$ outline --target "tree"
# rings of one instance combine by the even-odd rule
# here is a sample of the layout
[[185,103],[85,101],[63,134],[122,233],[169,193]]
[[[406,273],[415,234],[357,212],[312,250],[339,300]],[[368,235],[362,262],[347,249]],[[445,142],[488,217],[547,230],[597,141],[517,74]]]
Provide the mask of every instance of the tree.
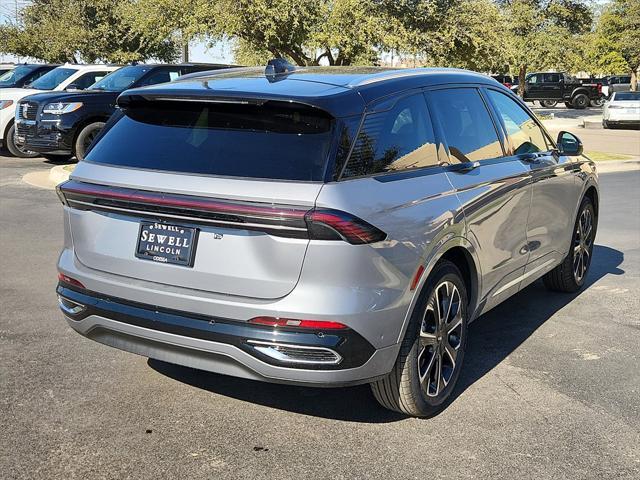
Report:
[[102,61],[120,63],[155,58],[168,61],[176,58],[177,46],[172,39],[156,35],[149,36],[135,28],[131,18],[125,14],[132,0],[34,0],[31,4],[23,9],[20,24],[0,26],[0,51],[39,59],[50,62],[70,62],[75,63],[81,60],[89,62]]
[[631,73],[631,87],[635,92],[638,88],[638,70],[640,66],[640,2],[636,0],[612,0],[605,8],[598,22],[590,44],[589,55],[595,67],[607,73]]
[[511,63],[517,67],[519,82],[519,95],[523,94],[526,74],[529,68],[537,68],[542,69],[550,67],[574,70],[582,58],[580,54],[581,42],[581,35],[587,34],[592,24],[592,13],[585,1],[577,0],[512,0],[500,2],[507,22],[507,39]]

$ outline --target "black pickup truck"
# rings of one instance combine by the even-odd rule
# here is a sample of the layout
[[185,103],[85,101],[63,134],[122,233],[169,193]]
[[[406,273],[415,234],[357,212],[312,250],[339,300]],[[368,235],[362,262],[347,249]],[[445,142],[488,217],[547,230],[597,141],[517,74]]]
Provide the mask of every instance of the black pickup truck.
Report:
[[549,72],[538,72],[529,74],[525,78],[523,99],[528,102],[539,101],[542,106],[550,108],[555,106],[560,102],[564,102],[568,108],[584,109],[590,105],[595,106],[603,105],[602,83],[583,83],[578,79],[565,73]]

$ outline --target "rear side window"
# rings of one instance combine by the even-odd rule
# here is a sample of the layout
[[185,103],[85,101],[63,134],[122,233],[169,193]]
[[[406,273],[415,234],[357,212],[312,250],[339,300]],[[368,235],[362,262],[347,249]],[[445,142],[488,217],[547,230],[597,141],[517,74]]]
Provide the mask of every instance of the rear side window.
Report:
[[430,98],[441,122],[448,145],[451,156],[461,162],[477,161],[503,156],[503,151],[492,120],[477,90],[473,88],[455,88],[457,89],[438,90],[430,92]]
[[493,90],[487,90],[488,94],[496,109],[501,117],[514,150],[514,155],[537,152],[549,150],[549,146],[543,132],[530,115],[519,105],[513,100],[501,93]]
[[557,73],[546,73],[548,74],[544,74],[544,82],[552,83],[556,83],[560,82],[560,75]]
[[304,105],[281,102],[267,102],[261,105],[251,104],[212,104],[172,101],[149,101],[125,108],[122,115],[104,134],[87,155],[86,160],[96,163],[181,173],[286,180],[323,181],[333,135],[334,119],[325,112]]
[[423,94],[419,93],[401,99],[389,110],[367,114],[357,138],[352,152],[342,177],[353,177],[425,167],[437,165],[438,161],[433,130]]

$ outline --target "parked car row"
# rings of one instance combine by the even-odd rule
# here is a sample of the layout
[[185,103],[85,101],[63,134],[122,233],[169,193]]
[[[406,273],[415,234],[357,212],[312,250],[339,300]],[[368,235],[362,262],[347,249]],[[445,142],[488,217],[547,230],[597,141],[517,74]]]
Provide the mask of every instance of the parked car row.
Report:
[[52,160],[65,160],[74,156],[80,160],[84,157],[87,148],[96,137],[116,108],[115,101],[119,94],[129,88],[146,86],[172,81],[185,74],[228,67],[227,65],[209,64],[168,64],[115,66],[105,65],[76,65],[66,64],[61,66],[51,65],[20,65],[0,77],[0,146],[4,145],[12,155],[22,157],[42,156]]

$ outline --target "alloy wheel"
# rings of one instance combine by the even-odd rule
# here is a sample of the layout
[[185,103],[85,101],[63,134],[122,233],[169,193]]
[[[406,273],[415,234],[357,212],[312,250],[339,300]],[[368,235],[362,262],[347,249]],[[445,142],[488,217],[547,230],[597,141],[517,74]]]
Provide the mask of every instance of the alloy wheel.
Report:
[[430,397],[436,397],[446,388],[454,374],[459,349],[462,344],[463,326],[463,309],[461,303],[461,297],[457,287],[451,281],[444,281],[435,288],[428,302],[421,324],[419,339],[419,352],[417,357],[419,378],[423,392]]
[[573,272],[576,283],[580,283],[584,279],[590,263],[593,243],[593,216],[590,208],[585,208],[582,212],[579,219],[574,237],[574,245]]

